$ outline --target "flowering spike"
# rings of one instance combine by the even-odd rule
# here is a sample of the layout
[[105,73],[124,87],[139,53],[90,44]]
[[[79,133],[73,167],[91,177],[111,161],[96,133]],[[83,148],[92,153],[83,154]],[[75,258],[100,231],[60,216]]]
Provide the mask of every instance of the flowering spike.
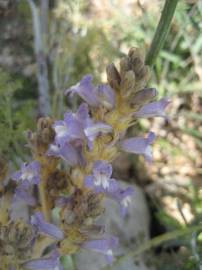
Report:
[[[61,255],[73,254],[81,248],[94,250],[104,255],[110,264],[113,259],[113,250],[118,244],[117,237],[106,237],[102,224],[97,225],[96,220],[104,211],[103,202],[104,198],[108,197],[116,201],[120,208],[121,216],[125,218],[134,192],[132,187],[122,188],[120,183],[112,177],[112,162],[120,153],[120,149],[127,152],[143,155],[147,161],[152,161],[151,146],[156,136],[151,131],[146,138],[136,137],[126,139],[127,129],[139,118],[144,117],[161,116],[165,117],[165,108],[169,102],[164,98],[158,101],[152,102],[158,93],[155,88],[144,88],[148,80],[149,71],[144,62],[144,58],[138,49],[132,48],[127,55],[120,62],[120,71],[112,64],[107,67],[107,77],[109,85],[105,84],[93,86],[91,74],[84,76],[78,84],[71,87],[65,93],[71,95],[78,94],[85,102],[80,105],[76,112],[68,111],[64,114],[64,119],[55,121],[48,117],[39,119],[36,132],[29,132],[28,137],[33,157],[33,162],[23,164],[20,170],[12,175],[13,180],[14,192],[10,194],[12,188],[5,188],[7,184],[4,180],[6,169],[0,176],[0,188],[3,198],[0,198],[0,241],[1,245],[0,258],[4,264],[3,269],[22,269],[38,270],[42,269],[61,270],[60,259]],[[54,223],[59,224],[60,228],[49,222],[54,216]],[[42,255],[49,253],[46,257]]]

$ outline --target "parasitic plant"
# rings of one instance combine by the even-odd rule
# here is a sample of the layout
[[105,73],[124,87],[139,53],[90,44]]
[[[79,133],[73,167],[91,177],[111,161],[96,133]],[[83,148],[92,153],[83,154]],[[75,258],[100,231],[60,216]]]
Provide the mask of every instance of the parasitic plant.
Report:
[[47,269],[64,269],[60,261],[61,256],[74,254],[80,249],[90,249],[105,255],[107,262],[111,263],[113,259],[113,250],[119,244],[116,236],[107,235],[104,226],[96,225],[96,220],[104,211],[103,202],[106,196],[116,201],[120,210],[120,214],[123,218],[127,213],[127,208],[130,203],[130,197],[133,192],[131,187],[123,189],[112,175],[112,162],[124,151],[131,153],[143,155],[147,163],[152,161],[151,145],[155,138],[154,132],[150,132],[144,137],[138,137],[126,138],[128,129],[136,123],[139,118],[165,117],[165,109],[169,102],[165,97],[156,102],[157,91],[153,88],[145,88],[149,77],[149,68],[145,65],[144,58],[138,49],[132,48],[127,55],[120,60],[120,66],[117,70],[114,64],[110,64],[106,70],[108,83],[96,86],[92,85],[92,75],[85,75],[79,83],[66,90],[65,94],[68,96],[79,95],[82,101],[76,112],[66,111],[63,120],[55,120],[48,117],[39,118],[36,132],[28,132],[28,142],[32,155],[32,161],[22,164],[21,169],[11,175],[12,181],[8,181],[6,174],[6,164],[0,160],[1,171],[0,194],[0,247],[1,269],[19,270],[28,269],[34,270]]

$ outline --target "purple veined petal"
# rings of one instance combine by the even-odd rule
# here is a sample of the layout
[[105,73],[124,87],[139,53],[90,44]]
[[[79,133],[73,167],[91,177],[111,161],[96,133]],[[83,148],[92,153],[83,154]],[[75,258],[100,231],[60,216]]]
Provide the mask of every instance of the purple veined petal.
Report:
[[54,128],[56,134],[55,138],[55,142],[62,145],[66,143],[66,142],[70,142],[76,140],[85,140],[86,137],[84,133],[84,127],[91,124],[93,122],[90,118],[87,104],[83,103],[79,107],[76,113],[68,112],[67,111],[64,115],[64,121],[56,121],[53,125],[53,130]]
[[[71,120],[71,122],[69,126],[65,121],[57,121],[53,124],[53,128],[55,131],[55,142],[62,145],[69,141],[71,141],[72,137],[75,138],[75,136],[77,133],[77,127],[76,123]],[[67,118],[67,114],[65,117]]]
[[54,130],[56,135],[55,134],[55,138],[56,142],[62,143],[60,142],[66,142],[66,139],[67,141],[69,135],[69,131],[67,126],[65,122],[61,120],[57,121],[55,121],[52,127],[53,127]]
[[103,85],[99,85],[96,89],[97,91],[97,97],[100,103],[101,104],[105,107],[109,109],[113,108],[115,103],[115,95],[113,90],[110,86],[102,84]]
[[93,190],[94,192],[99,193],[105,193],[108,197],[108,195],[111,196],[111,194],[115,193],[119,188],[118,182],[114,179],[112,178],[108,180],[107,184],[104,183],[104,185],[101,183],[99,186],[97,183],[95,179],[96,178],[91,175],[84,177],[84,183],[85,187],[86,187]]
[[64,269],[60,262],[60,256],[58,252],[56,251],[54,251],[49,257],[36,259],[30,260],[23,264],[23,265],[26,269],[33,270],[64,270]]
[[79,149],[78,149],[71,144],[69,143],[67,143],[63,145],[56,144],[52,144],[50,145],[48,150],[47,153],[48,156],[52,156],[59,157],[66,161],[70,166],[74,166],[79,164],[82,165],[83,163],[81,150]]
[[[69,112],[64,114],[64,120],[68,128],[68,136],[71,140],[76,139],[82,139],[84,138],[83,125],[82,121],[81,122],[79,118],[78,120],[77,113],[73,114]],[[83,120],[85,119],[81,119]]]
[[86,103],[82,103],[79,107],[76,113],[77,120],[81,122],[82,123],[84,123],[90,118],[88,105]]
[[152,144],[155,138],[155,134],[153,132],[149,132],[148,136],[147,138],[137,137],[127,139],[121,142],[121,146],[122,150],[123,150],[130,153],[139,154],[143,155],[148,162],[151,162],[152,160],[152,155],[151,148],[150,144]]
[[107,163],[106,161],[98,160],[97,162],[96,160],[93,166],[93,170],[94,182],[95,186],[103,186],[104,190],[105,189],[109,187],[109,179],[111,178],[112,172],[112,168],[111,164]]
[[104,193],[112,191],[116,189],[118,185],[116,180],[115,179],[111,179],[112,172],[112,168],[111,164],[107,163],[107,162],[102,160],[98,160],[97,162],[96,160],[93,166],[93,171],[92,175],[86,176],[84,179],[84,185],[88,188],[92,189],[96,192],[100,193]]
[[142,118],[159,117],[166,117],[165,110],[165,109],[170,102],[167,98],[163,98],[158,101],[152,102],[145,105],[138,111],[134,113],[134,116],[138,118]]
[[63,233],[58,227],[53,224],[46,222],[43,217],[42,213],[38,212],[35,213],[35,214],[31,216],[31,224],[37,227],[38,232],[45,234],[57,240],[59,240],[63,239]]
[[94,141],[94,140],[98,135],[102,134],[106,134],[112,132],[112,127],[104,123],[100,122],[96,123],[95,123],[88,126],[84,129],[84,132],[86,136],[89,140],[90,142]]
[[113,260],[113,249],[115,249],[117,247],[118,243],[118,239],[115,237],[109,237],[104,239],[90,240],[85,242],[82,247],[86,249],[89,249],[102,254],[106,256],[105,257],[108,263],[111,264]]
[[13,200],[14,198],[14,204],[16,200],[20,200],[24,201],[27,205],[31,206],[35,206],[36,204],[36,200],[34,196],[33,197],[32,192],[29,186],[28,188],[23,182],[22,184],[18,185],[15,190],[14,196]]
[[34,161],[30,163],[26,163],[22,164],[21,169],[21,170],[15,173],[11,176],[14,181],[19,182],[23,182],[25,181],[30,184],[39,184],[40,180],[40,166],[38,162],[36,161]]
[[97,97],[95,92],[95,88],[92,83],[92,76],[90,75],[85,75],[80,82],[66,90],[65,93],[65,94],[69,94],[73,95],[76,93],[87,103],[91,106],[96,107],[99,105],[99,100],[98,102]]

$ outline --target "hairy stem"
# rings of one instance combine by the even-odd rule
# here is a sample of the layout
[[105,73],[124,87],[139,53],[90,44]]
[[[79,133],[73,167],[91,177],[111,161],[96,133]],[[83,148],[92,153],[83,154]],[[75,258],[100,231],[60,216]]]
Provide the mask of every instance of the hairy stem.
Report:
[[147,54],[145,63],[150,66],[152,66],[154,63],[157,57],[165,42],[167,35],[169,31],[172,19],[173,18],[176,7],[179,0],[166,0],[161,16],[160,20],[158,25],[153,39],[149,50]]

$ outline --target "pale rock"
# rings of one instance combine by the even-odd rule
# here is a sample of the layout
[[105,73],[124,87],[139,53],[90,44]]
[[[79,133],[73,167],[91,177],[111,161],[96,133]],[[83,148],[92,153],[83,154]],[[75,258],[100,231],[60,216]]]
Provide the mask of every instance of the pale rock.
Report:
[[[116,255],[126,255],[128,250],[135,249],[136,242],[138,246],[149,239],[149,226],[150,220],[147,205],[143,191],[137,185],[133,185],[134,189],[134,194],[131,199],[131,203],[128,210],[128,213],[124,220],[120,215],[120,211],[119,206],[115,202],[110,199],[106,199],[105,203],[106,211],[98,221],[98,224],[105,224],[107,233],[117,236],[119,239],[119,248],[113,253]],[[100,270],[106,265],[106,261],[103,255],[97,253],[92,251],[87,250],[83,250],[78,254],[76,256],[76,260],[77,270]],[[120,264],[113,267],[110,269],[117,270],[152,270],[155,268],[146,266],[142,255],[137,258],[130,257],[120,263]],[[128,187],[128,184],[122,183],[120,184],[124,187]]]

